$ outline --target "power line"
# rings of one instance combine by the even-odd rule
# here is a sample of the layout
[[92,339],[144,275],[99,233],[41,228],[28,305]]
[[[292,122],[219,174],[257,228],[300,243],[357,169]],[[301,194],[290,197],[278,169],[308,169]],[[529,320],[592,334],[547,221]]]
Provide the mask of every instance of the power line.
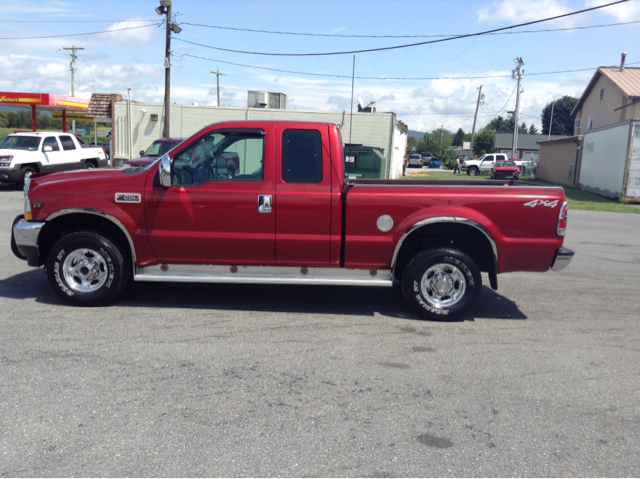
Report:
[[[254,69],[272,71],[280,73],[286,73],[302,75],[336,78],[353,78],[349,75],[341,75],[303,72],[271,68],[225,61],[185,53],[180,56],[187,57],[215,62],[231,65]],[[511,78],[511,74],[505,75],[494,75],[474,76],[432,77],[364,77],[356,76],[355,78],[360,80],[411,81],[440,80],[486,79],[487,78]],[[579,72],[588,71],[592,71],[599,67],[561,71],[530,73],[526,75],[542,75]],[[633,65],[640,64],[640,62],[628,63],[626,65]]]
[[156,19],[144,19],[134,20],[128,19],[126,20],[4,20],[0,21],[0,24],[9,23],[119,23],[128,22],[132,23],[147,22],[154,22]]
[[108,30],[95,32],[90,32],[73,34],[53,35],[49,36],[29,37],[0,37],[0,40],[24,40],[45,39],[54,38],[71,37],[78,36],[93,35],[123,31],[149,27],[152,26],[157,26],[157,24],[149,24],[147,25],[143,25],[132,27],[128,27],[117,29]]
[[386,51],[444,42],[454,40],[484,35],[507,30],[540,23],[567,17],[600,9],[627,2],[628,0],[619,0],[615,2],[603,5],[538,20],[495,29],[482,32],[459,35],[424,42],[386,47],[350,51],[315,53],[281,53],[253,52],[229,49],[202,44],[182,39],[175,39],[185,43],[207,48],[234,53],[267,56],[328,56]]
[[[180,25],[185,25],[199,27],[246,32],[282,35],[305,36],[316,37],[339,38],[440,38],[446,38],[453,35],[367,35],[327,34],[273,31],[233,27],[228,27],[216,25],[209,25],[185,22],[181,22]],[[514,32],[502,32],[488,33],[485,35],[511,35],[529,33],[544,33],[560,31],[585,30],[589,29],[628,25],[640,23],[640,21],[625,22],[577,27],[572,27],[552,29],[533,30],[529,30]]]

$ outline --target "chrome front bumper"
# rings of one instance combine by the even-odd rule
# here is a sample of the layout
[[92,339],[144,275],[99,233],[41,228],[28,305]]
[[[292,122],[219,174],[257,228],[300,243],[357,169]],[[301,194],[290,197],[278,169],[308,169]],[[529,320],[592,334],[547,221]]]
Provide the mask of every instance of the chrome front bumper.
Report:
[[14,224],[12,232],[12,240],[20,253],[26,257],[29,265],[32,266],[40,266],[38,240],[40,232],[45,224],[44,222],[38,222],[26,221],[25,219],[21,219]]
[[559,247],[556,251],[552,265],[550,270],[558,271],[563,269],[568,266],[572,259],[574,255],[573,251],[569,249],[564,247]]

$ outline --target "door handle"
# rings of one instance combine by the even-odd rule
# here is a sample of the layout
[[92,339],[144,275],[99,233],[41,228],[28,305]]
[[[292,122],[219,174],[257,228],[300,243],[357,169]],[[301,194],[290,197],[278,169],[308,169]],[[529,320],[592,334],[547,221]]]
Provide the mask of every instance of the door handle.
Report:
[[272,211],[272,196],[270,195],[259,195],[258,198],[258,212],[261,213],[271,213]]

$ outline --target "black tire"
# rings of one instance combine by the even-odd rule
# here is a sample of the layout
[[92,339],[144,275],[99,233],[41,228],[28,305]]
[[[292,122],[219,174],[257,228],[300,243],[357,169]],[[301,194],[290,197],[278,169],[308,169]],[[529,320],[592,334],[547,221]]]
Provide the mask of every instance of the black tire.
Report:
[[480,271],[476,264],[466,253],[450,248],[439,248],[418,253],[409,263],[402,275],[402,288],[405,299],[409,304],[421,317],[431,320],[450,321],[458,319],[467,314],[475,305],[479,297],[482,287],[482,279]]
[[20,170],[20,177],[16,184],[18,188],[22,189],[28,177],[29,177],[33,174],[37,172],[36,171],[33,167],[28,166],[24,167]]
[[96,167],[96,165],[91,161],[86,161],[85,164],[85,169],[92,169]]
[[473,166],[468,168],[467,173],[469,175],[474,176],[478,175],[479,171],[477,167]]
[[60,239],[50,251],[46,266],[46,272],[50,284],[58,296],[68,303],[77,306],[99,306],[112,302],[121,294],[131,277],[131,266],[130,259],[123,253],[123,249],[105,237],[95,233],[86,231],[69,234]]

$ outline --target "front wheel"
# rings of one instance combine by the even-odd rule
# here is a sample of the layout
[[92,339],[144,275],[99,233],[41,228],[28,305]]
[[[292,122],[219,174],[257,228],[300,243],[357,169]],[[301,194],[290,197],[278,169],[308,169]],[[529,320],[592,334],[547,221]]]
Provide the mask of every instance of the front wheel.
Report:
[[402,281],[402,288],[405,299],[414,310],[425,319],[434,320],[453,320],[458,319],[468,313],[477,302],[482,288],[482,280],[480,271],[476,264],[466,253],[450,248],[439,248],[419,253],[411,260],[403,274]]
[[469,175],[474,176],[478,175],[479,171],[477,167],[473,166],[468,168],[467,173]]
[[92,232],[76,232],[63,237],[55,244],[49,254],[46,271],[50,284],[58,296],[68,303],[77,306],[97,306],[106,304],[114,300],[123,291],[131,276],[131,264],[122,252],[121,248],[107,238]]
[[21,169],[20,174],[19,181],[18,179],[17,184],[18,188],[23,188],[25,183],[30,176],[36,172],[34,168],[28,166]]

